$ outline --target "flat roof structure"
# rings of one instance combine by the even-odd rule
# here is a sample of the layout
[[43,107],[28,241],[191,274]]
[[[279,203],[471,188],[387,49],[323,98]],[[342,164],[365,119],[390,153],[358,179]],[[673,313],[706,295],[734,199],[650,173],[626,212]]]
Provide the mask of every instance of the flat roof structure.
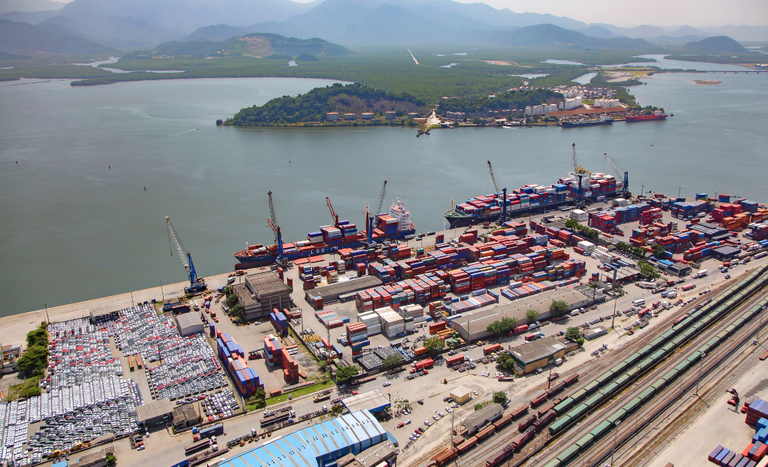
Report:
[[516,362],[516,371],[519,373],[527,373],[546,366],[549,360],[564,357],[567,345],[552,337],[548,337],[537,340],[515,347],[510,350],[510,354]]
[[182,337],[204,332],[204,325],[201,320],[199,314],[190,312],[178,315],[175,316],[179,332]]
[[467,430],[470,436],[479,430],[479,428],[502,417],[503,409],[501,405],[496,403],[491,403],[482,409],[472,413],[463,420],[462,424]]
[[454,399],[458,403],[463,403],[470,399],[472,393],[470,389],[464,386],[459,386],[450,391],[450,397]]
[[273,272],[271,270],[267,271],[260,271],[245,275],[245,284],[258,300],[262,301],[266,298],[271,296],[283,294],[289,292],[288,286]]
[[219,467],[320,467],[350,453],[357,454],[388,439],[387,432],[367,410],[361,410],[296,431],[281,438],[271,440],[253,449],[219,463]]
[[732,259],[736,257],[740,254],[741,250],[736,247],[726,245],[715,249],[711,254],[716,258],[722,260],[728,260]]
[[383,410],[391,405],[389,398],[382,393],[379,389],[374,389],[342,399],[341,401],[344,406],[351,412],[363,410],[367,410],[372,413],[376,413]]
[[143,422],[157,418],[167,414],[171,414],[177,405],[172,403],[169,398],[163,398],[165,399],[154,400],[142,405],[136,406],[136,413],[138,422]]
[[549,308],[553,300],[565,301],[569,306],[569,310],[584,306],[590,302],[591,298],[572,288],[565,287],[547,291],[491,308],[483,308],[471,313],[467,313],[451,321],[451,327],[459,332],[462,338],[468,341],[483,339],[492,335],[487,329],[488,325],[505,317],[517,319],[520,324],[527,324],[526,312],[531,309],[538,311],[540,315],[538,319],[546,319],[550,317]]
[[383,284],[381,280],[373,276],[366,276],[354,279],[320,287],[308,290],[304,293],[310,304],[314,298],[319,296],[323,298],[323,303],[331,302],[339,299],[339,296],[371,288],[379,287]]

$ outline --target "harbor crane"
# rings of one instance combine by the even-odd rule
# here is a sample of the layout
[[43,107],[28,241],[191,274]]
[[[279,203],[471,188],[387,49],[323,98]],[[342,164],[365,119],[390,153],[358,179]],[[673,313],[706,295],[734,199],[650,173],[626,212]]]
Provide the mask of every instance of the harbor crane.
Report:
[[[629,181],[628,172],[624,171],[623,176],[622,195],[626,195],[629,189]],[[621,173],[620,171],[606,153],[603,154],[611,166],[617,178],[621,178]]]
[[[502,193],[503,197],[502,212],[501,219],[500,223],[504,223],[506,220],[506,212],[507,192],[506,188],[500,189],[498,184],[493,170],[492,165],[489,159],[487,162],[491,179],[493,183],[496,194]],[[452,208],[453,211],[453,205]]]
[[378,205],[373,217],[370,214],[368,210],[368,206],[366,203],[366,221],[367,239],[370,244],[373,240],[373,221],[376,215],[378,215],[381,211],[386,194],[386,190],[387,180],[384,180],[382,188],[380,194]]
[[272,229],[275,235],[275,242],[278,248],[278,256],[277,261],[279,265],[283,266],[285,262],[283,251],[283,246],[281,232],[280,228],[277,222],[273,201],[272,194],[271,190],[268,193],[270,214],[270,218],[267,219],[268,226]]
[[335,226],[337,228],[339,228],[339,216],[336,214],[329,197],[326,197],[326,201]]
[[579,208],[583,208],[585,204],[584,199],[584,194],[583,179],[591,177],[591,172],[583,168],[578,164],[575,147],[575,143],[572,143],[573,152],[572,153],[572,158],[574,170],[573,170],[572,174],[578,177],[579,184],[578,187],[577,196],[578,204]]
[[197,276],[196,270],[193,263],[191,255],[184,247],[176,231],[171,222],[169,217],[166,217],[166,221],[169,237],[169,244],[171,247],[171,256],[173,253],[173,246],[175,246],[190,282],[190,286],[185,288],[185,293],[191,295],[200,292],[205,291],[207,287],[203,278]]

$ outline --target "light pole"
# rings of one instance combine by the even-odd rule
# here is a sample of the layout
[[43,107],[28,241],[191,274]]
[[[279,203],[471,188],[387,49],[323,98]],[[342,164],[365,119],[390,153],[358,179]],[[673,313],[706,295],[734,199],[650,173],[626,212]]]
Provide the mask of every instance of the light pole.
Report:
[[678,198],[680,198],[681,191],[681,187],[679,187],[678,192]]
[[759,325],[757,330],[757,334],[755,339],[755,343],[757,343],[759,339],[760,332],[762,325],[763,316],[763,312],[768,306],[768,304],[764,304],[761,306],[760,313],[760,320]]
[[47,325],[50,325],[50,322],[48,312],[47,305],[45,302],[44,304],[46,316],[46,319]]
[[136,307],[135,306],[134,300],[133,297],[132,290],[131,288],[130,295],[131,293],[132,306]]
[[615,268],[614,271],[613,283],[614,301],[614,309],[612,317],[612,322],[611,327],[615,329],[614,325],[617,308],[617,303],[618,297],[616,284],[618,268]]
[[164,298],[163,285],[161,280],[160,279],[160,285],[162,298],[163,304],[164,302]]
[[614,459],[617,440],[618,428],[621,422],[621,420],[617,420],[615,423],[614,436],[614,440],[611,457],[611,467],[613,467],[614,463]]
[[696,388],[695,395],[698,396],[699,387],[701,378],[701,374],[703,363],[704,358],[706,357],[706,353],[702,353],[700,358],[700,362],[698,375]]
[[641,187],[641,196],[640,194],[641,198],[643,196],[644,188],[644,184],[642,184]]

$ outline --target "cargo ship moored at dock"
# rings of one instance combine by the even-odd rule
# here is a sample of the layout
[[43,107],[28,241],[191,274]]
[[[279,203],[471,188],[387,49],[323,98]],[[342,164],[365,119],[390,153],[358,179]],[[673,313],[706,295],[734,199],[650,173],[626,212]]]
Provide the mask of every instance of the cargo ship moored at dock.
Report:
[[[332,253],[341,248],[356,249],[369,239],[366,231],[358,231],[356,225],[344,220],[338,222],[337,226],[330,225],[321,227],[319,231],[308,233],[307,240],[283,244],[283,252],[284,258],[290,261],[302,258]],[[415,234],[415,227],[410,218],[410,213],[399,198],[391,207],[389,213],[375,215],[375,227],[371,236],[373,242],[380,242],[404,239]],[[277,243],[267,246],[256,244],[234,254],[237,260],[236,269],[244,269],[275,264],[279,256],[279,249]]]
[[668,117],[664,112],[660,110],[656,110],[651,114],[631,115],[627,115],[625,119],[626,123],[634,122],[649,121],[660,120],[664,120]]
[[[516,217],[520,215],[539,212],[576,202],[578,198],[579,180],[577,175],[571,174],[558,180],[556,184],[545,186],[534,184],[526,185],[506,196],[506,209],[508,218]],[[451,228],[487,222],[494,222],[501,217],[503,209],[503,193],[497,193],[475,197],[462,204],[454,207],[443,215]],[[612,198],[622,193],[623,183],[611,175],[600,173],[591,173],[589,180],[584,179],[583,194],[584,200],[596,200],[600,197]]]
[[582,127],[604,125],[610,125],[614,122],[613,118],[606,114],[604,114],[597,120],[587,120],[583,118],[575,121],[563,120],[561,123],[562,128],[567,128]]

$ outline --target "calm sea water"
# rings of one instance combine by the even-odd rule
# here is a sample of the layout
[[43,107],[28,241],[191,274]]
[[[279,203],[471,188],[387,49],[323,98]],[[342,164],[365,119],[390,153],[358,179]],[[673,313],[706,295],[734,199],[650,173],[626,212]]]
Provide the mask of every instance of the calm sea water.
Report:
[[[603,155],[607,153],[622,170],[629,171],[632,191],[647,190],[692,197],[696,192],[723,192],[768,202],[764,186],[768,90],[767,75],[672,74],[655,76],[631,90],[642,104],[659,105],[675,115],[666,121],[576,129],[547,128],[438,130],[416,139],[413,128],[216,128],[215,119],[229,117],[246,105],[261,104],[274,97],[305,92],[330,81],[287,79],[212,79],[134,82],[95,87],[70,87],[66,81],[0,83],[0,220],[0,288],[4,301],[1,316],[144,288],[185,280],[179,257],[171,256],[164,216],[170,216],[202,276],[231,271],[235,261],[231,254],[248,244],[272,242],[266,192],[273,191],[278,220],[286,242],[305,238],[307,232],[332,221],[324,198],[328,196],[340,217],[362,225],[365,203],[376,204],[383,179],[388,179],[386,206],[400,196],[420,231],[441,229],[449,203],[493,191],[485,160],[492,160],[499,183],[512,189],[528,183],[551,184],[571,169],[571,143],[575,143],[580,164],[594,171],[612,172]],[[724,83],[716,86],[695,85],[694,79],[719,79]]]

